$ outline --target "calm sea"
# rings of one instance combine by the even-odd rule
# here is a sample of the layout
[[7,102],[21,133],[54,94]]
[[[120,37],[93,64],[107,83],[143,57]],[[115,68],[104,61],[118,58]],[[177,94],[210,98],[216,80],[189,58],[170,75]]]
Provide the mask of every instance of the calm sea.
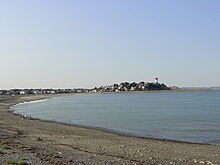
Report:
[[48,99],[45,101],[19,104],[12,108],[16,113],[30,115],[35,118],[56,121],[65,123],[104,129],[132,135],[154,138],[193,142],[205,143],[220,144],[220,92],[157,92],[153,93],[128,93],[106,94],[90,94],[70,96],[56,97]]

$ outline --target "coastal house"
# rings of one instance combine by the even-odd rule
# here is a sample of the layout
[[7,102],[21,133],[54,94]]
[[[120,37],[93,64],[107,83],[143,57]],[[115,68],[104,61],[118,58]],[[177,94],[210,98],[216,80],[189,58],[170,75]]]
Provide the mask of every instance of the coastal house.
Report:
[[52,91],[51,89],[50,94],[55,94],[56,93],[53,89]]
[[21,92],[20,90],[20,95],[24,95],[28,93],[24,90],[22,90]]

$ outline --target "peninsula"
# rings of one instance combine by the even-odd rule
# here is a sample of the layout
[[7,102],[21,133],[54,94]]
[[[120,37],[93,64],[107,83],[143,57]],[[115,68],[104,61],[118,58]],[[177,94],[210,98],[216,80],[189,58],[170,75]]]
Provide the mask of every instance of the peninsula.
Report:
[[112,92],[137,91],[143,91],[162,90],[171,90],[171,88],[166,86],[163,82],[162,84],[158,82],[158,77],[157,79],[156,77],[155,82],[148,83],[150,82],[143,82],[143,81],[138,83],[134,82],[131,83],[127,82],[123,82],[119,84],[115,84],[111,85],[97,87],[90,89],[86,89],[82,88],[78,89],[16,89],[4,90],[0,90],[0,95],[26,95],[33,94],[31,95],[40,94],[58,94],[77,93],[88,93],[107,92]]

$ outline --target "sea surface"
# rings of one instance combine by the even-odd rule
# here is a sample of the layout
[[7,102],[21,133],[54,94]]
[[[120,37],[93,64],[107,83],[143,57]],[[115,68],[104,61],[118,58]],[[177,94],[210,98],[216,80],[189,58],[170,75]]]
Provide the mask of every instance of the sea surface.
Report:
[[26,115],[30,115],[34,118],[36,118],[89,127],[95,128],[99,128],[124,134],[135,136],[163,139],[182,141],[199,143],[220,144],[220,92],[154,92],[150,93],[126,93],[104,94],[87,94],[49,98],[45,101],[26,103],[16,105],[11,109],[16,113]]

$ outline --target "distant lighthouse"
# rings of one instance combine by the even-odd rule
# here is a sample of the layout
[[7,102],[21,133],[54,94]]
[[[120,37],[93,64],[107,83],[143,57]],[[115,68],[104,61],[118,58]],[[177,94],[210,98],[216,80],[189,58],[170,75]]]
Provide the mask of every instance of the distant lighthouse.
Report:
[[156,84],[160,83],[157,81],[159,80],[157,76],[155,79],[155,84]]

